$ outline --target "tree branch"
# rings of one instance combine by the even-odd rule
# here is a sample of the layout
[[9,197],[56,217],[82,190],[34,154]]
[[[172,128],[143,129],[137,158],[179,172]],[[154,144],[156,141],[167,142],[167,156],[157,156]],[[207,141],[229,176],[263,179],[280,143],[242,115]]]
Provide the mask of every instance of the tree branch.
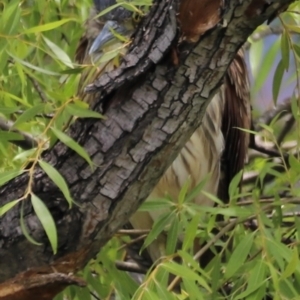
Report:
[[[53,165],[62,175],[68,183],[72,196],[78,204],[69,209],[62,193],[40,168],[35,169],[32,189],[35,194],[43,200],[53,215],[57,226],[59,242],[58,254],[54,255],[42,227],[33,210],[30,199],[24,200],[24,219],[30,235],[44,245],[39,247],[30,243],[23,235],[20,225],[20,205],[14,207],[0,221],[0,281],[2,282],[20,273],[27,274],[52,273],[54,269],[58,272],[65,273],[74,272],[83,267],[127,220],[149,194],[167,168],[194,131],[199,126],[208,103],[222,83],[222,79],[228,67],[238,50],[255,28],[271,17],[292,0],[279,0],[270,2],[230,0],[224,14],[227,27],[217,26],[202,36],[198,43],[180,45],[179,66],[170,65],[168,50],[174,42],[175,35],[174,20],[176,5],[175,1],[165,0],[156,0],[150,15],[139,28],[137,33],[138,45],[146,45],[145,55],[138,57],[131,66],[108,76],[104,75],[95,84],[95,110],[101,111],[101,103],[108,103],[105,120],[78,120],[72,125],[69,134],[87,150],[95,166],[94,170],[80,157],[61,143],[57,143],[51,150],[46,152],[43,159]],[[22,197],[28,184],[29,176],[26,172],[0,189],[0,201],[1,205]],[[135,67],[142,70],[139,74],[130,73]],[[130,83],[131,94],[125,93],[128,89],[127,83]],[[146,56],[149,65],[143,69]],[[156,42],[148,45],[153,35]],[[159,16],[164,16],[158,24]],[[132,47],[129,56],[135,51]],[[140,76],[146,72],[148,76]],[[22,280],[21,276],[14,280]],[[152,19],[153,14],[158,17]]]

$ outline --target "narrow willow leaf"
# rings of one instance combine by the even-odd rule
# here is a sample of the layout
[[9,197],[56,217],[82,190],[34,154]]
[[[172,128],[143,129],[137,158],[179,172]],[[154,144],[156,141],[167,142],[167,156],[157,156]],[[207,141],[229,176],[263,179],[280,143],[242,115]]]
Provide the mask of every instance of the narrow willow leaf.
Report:
[[14,132],[9,131],[9,132],[4,131],[0,130],[0,142],[7,141],[17,141],[24,140],[24,138],[20,133]]
[[188,265],[193,269],[197,271],[197,272],[201,272],[202,275],[206,277],[205,278],[209,279],[210,277],[204,271],[200,269],[199,262],[194,259],[193,256],[186,251],[180,250],[180,248],[177,252],[180,256],[182,259],[183,264]]
[[58,253],[57,252],[57,232],[55,223],[53,218],[47,207],[42,200],[35,195],[36,194],[31,194],[31,199],[32,205],[36,214],[44,229],[46,233],[52,248],[54,254]]
[[180,226],[179,225],[179,219],[177,218],[173,218],[172,222],[169,229],[167,237],[166,250],[166,254],[169,255],[174,253],[176,248],[179,235]]
[[225,276],[227,279],[234,275],[239,268],[243,265],[251,249],[253,242],[254,235],[252,234],[247,234],[238,244],[234,250],[232,254],[226,267]]
[[139,211],[147,211],[158,210],[169,209],[172,207],[174,207],[174,203],[168,199],[164,198],[151,198],[146,201],[139,207]]
[[239,188],[243,173],[243,170],[242,170],[238,173],[237,173],[231,181],[229,187],[229,195],[230,199],[234,199],[234,196],[240,192],[240,190]]
[[262,88],[265,83],[267,78],[271,71],[274,65],[274,61],[276,61],[276,57],[277,57],[280,45],[280,39],[277,39],[266,54],[264,56],[263,60],[261,60],[259,68],[259,71],[257,72],[257,76],[255,76],[255,83],[253,87],[254,94],[255,93],[257,93]]
[[284,67],[282,59],[278,64],[274,75],[272,88],[273,94],[273,101],[275,105],[277,104],[277,100],[279,93],[281,85],[284,72]]
[[178,204],[183,204],[185,202],[185,198],[187,193],[190,186],[190,178],[188,178],[185,182],[181,189],[179,193],[178,200]]
[[290,154],[289,157],[289,163],[291,167],[291,169],[295,171],[295,172],[299,174],[300,172],[300,163],[295,157],[293,154]]
[[263,41],[264,40],[260,39],[259,40],[252,43],[251,42],[251,46],[249,50],[249,60],[251,72],[254,78],[256,78],[256,77],[260,71],[261,64],[262,60],[262,56],[264,45]]
[[11,201],[0,207],[0,217],[1,217],[8,211],[14,207],[20,200],[19,198],[19,200],[15,200]]
[[[174,217],[174,213],[166,212],[168,213],[164,213],[161,215],[159,217],[155,222],[150,232],[145,240],[143,247],[143,249],[145,248],[153,242],[158,237],[160,233],[166,229],[166,226],[170,224],[175,216]],[[160,245],[161,247],[165,247],[165,245]],[[162,252],[166,250],[165,249],[161,249]]]
[[64,64],[70,68],[74,68],[73,64],[70,58],[64,50],[60,48],[57,44],[54,43],[50,40],[43,36],[44,41],[54,54],[58,60],[59,60]]
[[156,285],[155,286],[157,293],[160,297],[160,299],[172,300],[176,300],[177,298],[171,293],[173,292],[168,291],[166,286],[164,285],[162,285],[161,281],[155,281]]
[[250,276],[248,280],[248,282],[247,289],[236,297],[235,299],[244,299],[259,289],[264,284],[265,276],[267,269],[267,268],[264,262],[260,259],[258,259],[255,265],[250,271]]
[[20,175],[25,171],[23,170],[11,170],[13,171],[8,171],[0,173],[0,186],[1,186],[10,180],[18,176],[19,175]]
[[75,104],[69,104],[66,106],[66,110],[72,115],[75,116],[82,118],[90,118],[105,119],[105,116],[102,115],[95,111],[93,111]]
[[21,229],[26,239],[31,243],[38,246],[42,245],[42,243],[40,243],[35,240],[31,237],[29,233],[26,224],[25,226],[24,215],[24,210],[23,206],[25,205],[23,205],[24,201],[22,204],[20,219],[20,223]]
[[88,162],[91,168],[93,168],[93,164],[88,154],[84,148],[82,147],[75,141],[70,137],[61,131],[56,128],[52,127],[51,129],[52,131],[59,140],[65,144]]
[[211,176],[211,174],[207,174],[203,180],[194,188],[187,194],[185,198],[185,202],[189,202],[194,200],[194,198],[200,194],[203,189],[203,188],[208,180]]
[[290,52],[289,41],[288,37],[288,33],[285,31],[284,31],[281,37],[281,50],[282,60],[283,68],[287,71],[288,71],[290,58],[289,56]]
[[119,3],[112,5],[107,8],[103,10],[98,14],[97,15],[95,18],[98,18],[108,13],[114,9],[122,5],[122,3]]
[[282,279],[285,279],[289,277],[296,271],[297,267],[299,267],[300,262],[299,260],[299,256],[297,247],[294,247],[292,253],[293,251],[293,254],[291,258],[286,267],[286,268],[282,274]]
[[30,28],[23,31],[23,34],[36,33],[42,32],[44,31],[48,31],[59,27],[65,24],[66,23],[76,21],[76,19],[72,18],[66,18],[61,20],[52,22],[45,24],[33,27]]
[[44,161],[39,161],[39,164],[41,167],[49,177],[58,187],[64,195],[66,199],[69,204],[70,209],[71,208],[73,200],[70,194],[70,192],[67,184],[64,179],[58,171],[52,166],[46,162]]
[[205,279],[197,274],[198,273],[194,271],[189,268],[189,267],[178,264],[174,262],[166,262],[161,265],[161,266],[168,271],[173,274],[182,278],[184,278],[188,280],[191,280],[196,281],[208,291],[211,292],[211,289]]
[[62,74],[58,73],[42,68],[38,67],[26,61],[22,60],[15,56],[10,53],[8,54],[11,56],[17,61],[21,64],[31,69],[47,75],[58,76],[62,76],[60,75]]
[[36,105],[26,110],[18,117],[13,126],[15,129],[19,125],[23,123],[25,123],[31,120],[39,113],[43,112],[45,107],[45,104],[43,103]]
[[197,230],[200,219],[199,215],[197,214],[193,216],[193,217],[189,222],[185,232],[182,249],[187,251],[188,250],[192,247],[197,234]]
[[203,292],[203,290],[199,289],[199,287],[194,281],[187,279],[183,274],[182,276],[183,280],[183,284],[188,294],[188,298],[186,299],[193,300],[202,300],[209,299]]

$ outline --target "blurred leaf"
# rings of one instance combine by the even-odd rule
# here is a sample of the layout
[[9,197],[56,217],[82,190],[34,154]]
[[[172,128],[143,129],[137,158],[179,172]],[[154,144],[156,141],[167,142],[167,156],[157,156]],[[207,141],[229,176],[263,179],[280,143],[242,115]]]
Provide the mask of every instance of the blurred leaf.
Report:
[[23,204],[21,209],[20,218],[20,225],[22,232],[27,240],[31,243],[38,246],[42,245],[42,243],[40,243],[35,240],[31,237],[29,233],[26,225],[24,219],[24,202],[21,204]]
[[2,217],[5,213],[11,209],[19,202],[21,201],[19,200],[14,200],[12,201],[11,201],[7,203],[0,207],[0,217]]
[[233,276],[244,263],[251,249],[253,242],[254,235],[253,233],[245,235],[242,240],[240,240],[233,252],[226,267],[225,276],[227,279]]
[[283,31],[283,33],[281,37],[281,52],[283,68],[287,71],[288,71],[289,67],[289,63],[290,59],[289,56],[290,50],[288,34],[286,31]]
[[36,105],[26,110],[18,117],[13,126],[15,128],[19,126],[20,124],[25,123],[31,120],[38,114],[43,112],[45,107],[45,104],[43,103]]
[[57,232],[55,223],[52,216],[44,202],[34,194],[31,194],[31,202],[35,212],[44,229],[46,233],[52,248],[54,254],[58,253],[57,252]]
[[93,164],[88,154],[84,148],[82,147],[70,137],[61,131],[56,128],[52,127],[51,129],[52,131],[59,140],[65,144],[88,162],[91,168],[93,169]]
[[72,207],[73,200],[70,194],[70,192],[68,186],[66,182],[60,173],[52,166],[46,162],[44,161],[39,161],[39,164],[41,167],[53,182],[54,182],[64,195],[68,203],[70,208]]
[[178,239],[180,231],[179,221],[178,218],[173,218],[171,225],[170,223],[170,228],[168,232],[167,238],[166,249],[166,255],[169,255],[175,252],[178,241]]
[[20,175],[25,171],[23,170],[10,170],[12,171],[8,171],[2,172],[0,174],[0,186],[4,185],[5,183],[14,178]]
[[26,29],[23,32],[23,34],[37,33],[45,31],[48,31],[54,29],[58,27],[60,27],[66,23],[71,22],[77,21],[75,20],[77,19],[70,18],[66,18],[64,19],[37,26]]
[[67,55],[65,51],[64,51],[57,45],[50,40],[43,36],[43,38],[46,43],[51,50],[55,55],[57,59],[58,59],[64,64],[70,68],[74,68],[73,64],[71,60],[68,55]]
[[[170,224],[173,220],[175,216],[174,213],[166,212],[167,213],[162,213],[157,220],[156,219],[151,230],[144,242],[143,249],[152,243],[158,237],[161,232],[165,230],[167,225],[171,225]],[[157,245],[160,247],[165,247],[165,245]],[[162,249],[159,250],[162,251]]]
[[105,119],[105,116],[102,115],[95,111],[90,110],[82,107],[77,104],[73,104],[71,103],[66,106],[66,109],[71,115],[76,116],[82,118],[92,118]]
[[281,85],[284,72],[284,65],[282,59],[278,64],[274,74],[272,90],[273,90],[273,100],[275,105],[277,104],[277,100]]

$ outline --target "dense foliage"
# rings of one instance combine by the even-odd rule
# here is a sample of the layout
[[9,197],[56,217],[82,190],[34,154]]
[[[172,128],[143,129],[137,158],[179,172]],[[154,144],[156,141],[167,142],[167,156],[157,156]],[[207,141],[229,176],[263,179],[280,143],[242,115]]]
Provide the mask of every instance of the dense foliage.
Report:
[[[100,252],[80,274],[87,282],[87,288],[69,287],[55,299],[109,299],[113,294],[118,299],[266,299],[300,299],[300,277],[299,242],[300,236],[299,203],[300,158],[299,154],[300,132],[300,80],[299,76],[300,48],[298,44],[300,1],[296,2],[272,24],[261,26],[249,40],[249,71],[252,78],[252,97],[255,128],[252,132],[257,143],[256,150],[249,150],[249,162],[243,175],[239,173],[230,185],[230,205],[224,205],[215,196],[210,196],[218,205],[214,207],[198,207],[191,201],[194,195],[201,192],[203,182],[190,192],[188,182],[183,186],[177,205],[168,197],[145,203],[141,210],[165,210],[148,235],[143,232],[120,231]],[[91,1],[86,0],[28,1],[6,0],[1,2],[0,93],[0,173],[0,185],[24,171],[24,166],[31,162],[31,167],[25,171],[31,174],[38,163],[62,191],[71,207],[73,201],[65,181],[57,171],[46,162],[41,161],[41,153],[58,139],[65,143],[88,161],[88,154],[74,141],[69,139],[65,132],[73,117],[102,117],[88,109],[88,105],[76,97],[79,77],[83,67],[74,63],[74,54],[83,29],[83,22],[88,17]],[[126,245],[144,241],[145,246],[152,242],[162,230],[168,230],[167,255],[144,275],[134,276],[118,269],[128,267],[123,261],[128,259]],[[25,195],[0,209],[0,216],[30,193],[34,209],[46,231],[54,252],[57,247],[56,227],[52,217],[42,200],[32,194],[30,181]],[[205,248],[210,248],[215,255],[205,268],[200,268],[197,259],[203,256]],[[35,148],[24,150],[19,143],[26,133]],[[193,252],[193,241],[196,237],[206,246],[197,253]],[[20,222],[24,233],[31,242],[39,244],[28,235],[21,213]],[[177,238],[180,234],[183,238],[182,245],[178,249]],[[244,183],[242,193],[238,187],[238,182],[242,179]],[[146,268],[134,265],[142,273]],[[260,106],[263,94],[265,103]],[[182,291],[177,294],[179,284]],[[169,281],[169,274],[175,275]]]

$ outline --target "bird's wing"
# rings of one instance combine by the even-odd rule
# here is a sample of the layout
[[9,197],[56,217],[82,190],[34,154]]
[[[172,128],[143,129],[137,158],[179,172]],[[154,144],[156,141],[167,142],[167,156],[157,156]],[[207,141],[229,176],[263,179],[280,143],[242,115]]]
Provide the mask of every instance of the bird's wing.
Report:
[[228,201],[228,188],[231,181],[238,172],[243,169],[247,155],[249,140],[249,134],[240,129],[250,129],[251,119],[250,96],[248,74],[244,58],[243,50],[240,49],[230,66],[226,75],[223,90],[223,95],[225,99],[224,104],[224,109],[222,125],[222,129],[225,139],[225,145],[221,164],[222,172],[219,191],[219,197],[226,202]]

